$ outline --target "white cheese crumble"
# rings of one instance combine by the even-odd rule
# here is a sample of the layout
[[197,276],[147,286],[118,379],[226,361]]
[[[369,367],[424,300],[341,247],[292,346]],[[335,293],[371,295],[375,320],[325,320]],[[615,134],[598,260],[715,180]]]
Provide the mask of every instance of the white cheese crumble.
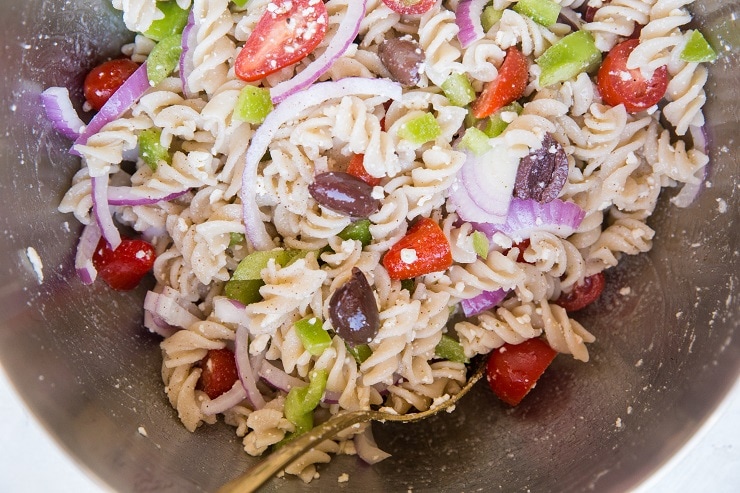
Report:
[[417,253],[415,249],[405,248],[400,251],[400,258],[404,263],[409,264],[414,263],[417,259]]
[[28,259],[39,284],[43,282],[44,278],[43,271],[43,264],[41,259],[36,250],[32,247],[27,247],[25,251],[26,256]]
[[149,436],[148,435],[146,429],[145,430],[144,426],[139,426],[137,431],[138,431],[139,434],[145,437]]
[[349,476],[347,473],[343,473],[337,478],[338,483],[344,483],[349,481]]

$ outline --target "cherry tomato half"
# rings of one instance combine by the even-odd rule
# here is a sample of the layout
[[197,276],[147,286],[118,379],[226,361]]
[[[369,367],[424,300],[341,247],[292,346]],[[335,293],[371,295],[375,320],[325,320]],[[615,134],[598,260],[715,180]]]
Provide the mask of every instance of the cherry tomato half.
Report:
[[555,303],[564,308],[569,312],[581,310],[592,303],[597,300],[603,291],[605,286],[605,275],[601,272],[585,278],[583,282],[578,284],[574,285],[570,292],[566,293],[562,293]]
[[503,401],[512,406],[516,406],[536,384],[537,381],[558,353],[541,339],[533,338],[516,345],[507,343],[491,352],[487,361],[486,374],[487,382],[494,393]]
[[663,66],[655,70],[651,79],[645,79],[639,69],[627,69],[626,64],[630,55],[639,44],[639,39],[630,39],[617,45],[604,59],[597,75],[597,83],[599,92],[606,103],[612,106],[623,104],[628,112],[634,113],[648,109],[658,103],[664,97],[668,83],[667,67]]
[[91,70],[87,75],[84,81],[83,90],[85,98],[92,108],[99,111],[112,95],[138,68],[138,64],[129,59],[116,59],[102,63]]
[[202,371],[199,382],[199,387],[208,395],[210,399],[214,399],[231,389],[238,378],[238,373],[234,353],[226,348],[209,350],[201,362]]
[[384,4],[394,11],[401,14],[406,15],[422,14],[430,10],[437,0],[383,0]]
[[93,256],[93,264],[101,278],[112,288],[118,290],[130,290],[135,288],[144,276],[151,270],[156,258],[156,254],[153,246],[145,241],[136,239],[123,239],[121,243],[116,250],[111,250],[106,241],[101,238]]
[[525,55],[515,47],[510,47],[495,79],[488,83],[482,92],[472,105],[472,112],[475,117],[481,119],[489,116],[499,109],[520,98],[526,89],[529,75],[529,63]]
[[235,62],[235,74],[244,81],[255,81],[301,60],[311,53],[325,37],[328,24],[328,13],[322,0],[281,0],[270,3],[276,5],[275,9],[266,11],[245,43]]

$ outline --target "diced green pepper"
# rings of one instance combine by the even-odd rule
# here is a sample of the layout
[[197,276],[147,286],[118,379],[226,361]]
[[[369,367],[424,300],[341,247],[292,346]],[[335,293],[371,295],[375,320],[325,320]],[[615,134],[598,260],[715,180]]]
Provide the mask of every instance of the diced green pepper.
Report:
[[181,42],[181,34],[174,34],[166,37],[157,43],[147,59],[147,75],[151,85],[155,86],[161,82],[174,71],[179,62],[180,55],[182,51]]
[[305,257],[308,251],[300,250],[289,250],[278,249],[266,251],[256,251],[248,255],[240,261],[231,278],[233,280],[261,280],[261,272],[267,265],[270,259],[274,259],[277,264],[284,266],[297,259]]
[[270,95],[269,89],[247,85],[241,90],[234,109],[234,118],[251,124],[261,124],[273,109],[273,104]]
[[352,347],[346,344],[347,351],[354,357],[358,364],[361,364],[371,356],[373,351],[367,344],[363,344]]
[[467,128],[460,142],[460,146],[471,151],[477,156],[482,155],[492,149],[492,148],[489,142],[489,137],[482,131],[475,127]]
[[466,106],[476,99],[476,94],[469,79],[463,74],[457,73],[453,73],[442,83],[441,88],[446,96],[453,105],[460,106]]
[[518,115],[523,111],[523,107],[517,102],[513,102],[513,103],[502,108],[489,117],[489,121],[484,130],[485,134],[490,137],[497,137],[505,130],[511,121],[506,114],[515,113]]
[[258,289],[265,284],[261,279],[257,280],[232,280],[227,281],[224,287],[224,295],[229,298],[240,302],[245,305],[247,305],[262,300],[262,297]]
[[483,11],[481,16],[481,20],[482,26],[484,31],[487,32],[497,23],[501,20],[504,11],[495,9],[493,6],[490,5],[485,7]]
[[231,234],[230,232],[230,237],[229,248],[231,248],[245,242],[246,238],[245,234],[243,233],[236,233],[232,232]]
[[405,289],[411,293],[413,293],[414,289],[415,289],[416,283],[413,278],[409,278],[411,279],[405,279],[401,280],[401,289]]
[[247,4],[249,0],[232,0],[233,3],[238,7],[243,7]]
[[434,140],[441,135],[441,127],[432,113],[426,113],[417,117],[411,119],[404,123],[398,131],[398,135],[402,138],[418,145]]
[[463,348],[461,344],[450,336],[443,334],[441,339],[435,349],[435,355],[440,358],[459,363],[468,363],[469,359],[465,356]]
[[372,236],[370,230],[371,223],[369,219],[364,219],[353,222],[343,229],[337,236],[344,240],[356,240],[360,241],[363,247],[369,245],[372,240]]
[[141,131],[138,137],[139,151],[139,155],[146,164],[155,172],[161,160],[167,164],[171,164],[171,157],[167,148],[161,144],[161,130],[155,127]]
[[311,317],[300,320],[295,323],[296,332],[304,347],[311,355],[317,356],[322,354],[327,348],[331,346],[332,341],[330,336],[323,326],[322,321],[315,317]]
[[329,373],[325,370],[312,370],[309,376],[310,382],[307,387],[295,387],[290,390],[286,398],[284,406],[284,413],[286,418],[295,425],[296,431],[294,435],[310,430],[313,425],[313,410],[318,406],[325,391]]
[[715,61],[718,55],[699,30],[694,30],[691,34],[684,48],[679,55],[680,59],[686,62],[693,62],[696,63]]
[[489,251],[490,245],[488,238],[485,234],[479,231],[475,231],[472,235],[473,248],[477,255],[485,260],[487,257]]
[[164,14],[164,18],[153,21],[149,28],[143,34],[147,37],[156,41],[160,41],[173,34],[180,34],[183,30],[187,22],[189,14],[189,10],[180,8],[175,0],[165,2],[157,2],[157,8]]
[[548,27],[556,23],[558,17],[561,9],[560,5],[552,0],[520,0],[512,6],[513,10],[522,15],[529,17],[539,24]]
[[539,81],[541,88],[573,78],[583,72],[591,72],[599,67],[602,59],[602,54],[595,44],[593,36],[587,30],[580,30],[566,36],[546,50],[536,61],[541,69]]

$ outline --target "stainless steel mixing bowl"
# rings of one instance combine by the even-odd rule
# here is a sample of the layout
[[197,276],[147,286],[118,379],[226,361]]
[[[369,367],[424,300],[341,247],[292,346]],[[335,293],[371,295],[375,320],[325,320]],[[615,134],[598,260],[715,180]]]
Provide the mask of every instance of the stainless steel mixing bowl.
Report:
[[[350,489],[370,491],[622,491],[640,484],[676,452],[719,404],[740,373],[738,216],[740,191],[738,154],[740,28],[734,18],[740,11],[740,1],[697,1],[696,20],[713,41],[724,38],[722,58],[712,67],[706,110],[711,148],[710,183],[690,208],[682,211],[664,203],[650,222],[658,232],[653,252],[627,259],[608,275],[608,292],[580,318],[598,338],[591,348],[592,360],[588,365],[560,356],[530,398],[513,410],[501,405],[482,384],[452,413],[411,425],[375,425],[377,440],[394,457],[370,468],[353,457],[339,457],[323,470],[322,478],[307,485],[296,479],[276,480],[265,491],[330,491],[346,489],[335,480],[343,472],[351,473]],[[86,68],[115,53],[126,38],[118,15],[105,1],[0,1],[2,150],[0,184],[4,198],[0,223],[0,361],[26,403],[53,436],[91,473],[118,491],[210,491],[253,463],[227,426],[204,427],[191,435],[180,425],[161,388],[159,340],[141,327],[143,289],[128,294],[114,293],[99,282],[91,288],[81,285],[74,273],[73,258],[80,225],[55,209],[79,162],[65,151],[70,143],[55,133],[40,111],[39,93],[51,84],[79,88]],[[147,430],[148,438],[137,433],[139,425]]]

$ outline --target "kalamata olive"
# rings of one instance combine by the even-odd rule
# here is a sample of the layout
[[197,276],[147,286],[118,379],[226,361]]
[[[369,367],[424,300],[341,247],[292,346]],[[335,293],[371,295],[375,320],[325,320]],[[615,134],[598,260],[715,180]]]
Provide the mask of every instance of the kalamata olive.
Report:
[[373,187],[360,179],[345,172],[327,172],[319,174],[314,177],[314,182],[309,185],[309,191],[312,197],[320,204],[338,213],[354,217],[367,217],[377,211],[381,206],[380,200],[372,197]]
[[380,326],[379,312],[373,292],[363,272],[358,268],[354,266],[350,279],[333,293],[329,303],[329,314],[332,325],[336,333],[348,344],[352,346],[368,343],[376,336]]
[[391,38],[384,41],[379,45],[378,54],[382,63],[391,74],[392,79],[404,85],[409,86],[416,85],[420,79],[420,73],[421,67],[425,59],[425,55],[423,50],[417,42],[408,38]]
[[544,136],[541,148],[530,152],[530,154],[521,159],[517,173],[515,184],[514,195],[522,199],[533,199],[543,203],[552,201],[557,197],[567,180],[569,168],[566,153],[560,144],[549,133]]

